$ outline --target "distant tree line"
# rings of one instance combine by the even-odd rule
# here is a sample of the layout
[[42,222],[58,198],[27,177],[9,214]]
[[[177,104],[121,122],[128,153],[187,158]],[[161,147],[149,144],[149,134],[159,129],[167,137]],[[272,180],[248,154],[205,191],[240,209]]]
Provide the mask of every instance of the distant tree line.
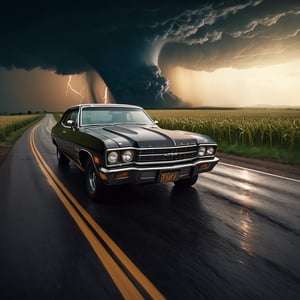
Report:
[[26,115],[39,114],[43,113],[41,114],[45,114],[48,112],[45,110],[41,112],[38,110],[33,112],[32,110],[28,110],[27,112],[20,112],[16,113],[16,112],[11,113],[5,112],[0,112],[0,115],[4,115],[2,116],[9,115]]

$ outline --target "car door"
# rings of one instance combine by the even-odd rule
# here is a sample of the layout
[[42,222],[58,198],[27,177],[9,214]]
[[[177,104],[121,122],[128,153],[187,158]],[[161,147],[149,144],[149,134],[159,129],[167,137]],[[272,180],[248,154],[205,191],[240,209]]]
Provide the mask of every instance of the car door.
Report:
[[77,160],[76,159],[76,146],[78,138],[78,117],[79,109],[77,108],[73,108],[75,109],[72,109],[66,114],[62,120],[62,123],[60,137],[61,137],[60,144],[60,149],[73,159]]

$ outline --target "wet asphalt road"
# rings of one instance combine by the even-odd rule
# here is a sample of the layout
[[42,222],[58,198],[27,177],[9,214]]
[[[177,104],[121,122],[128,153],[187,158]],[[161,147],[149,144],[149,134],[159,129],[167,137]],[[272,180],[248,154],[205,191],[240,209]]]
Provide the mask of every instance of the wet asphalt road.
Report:
[[[108,235],[166,299],[299,299],[300,289],[300,182],[220,163],[210,174],[202,174],[195,186],[184,191],[176,188],[172,183],[140,186],[118,187],[109,192],[105,203],[94,203],[87,199],[83,183],[85,175],[72,165],[65,168],[59,168],[56,161],[55,148],[51,143],[50,131],[55,121],[47,115],[35,132],[35,144],[43,159],[90,216]],[[32,151],[29,130],[18,140],[0,169],[0,299],[123,299],[123,295],[102,261],[98,257],[84,234],[50,185],[51,181],[44,176]],[[97,238],[126,273],[130,273],[119,261],[118,257],[101,238]],[[129,275],[130,279],[140,292],[143,298],[154,298],[141,287],[141,283]]]

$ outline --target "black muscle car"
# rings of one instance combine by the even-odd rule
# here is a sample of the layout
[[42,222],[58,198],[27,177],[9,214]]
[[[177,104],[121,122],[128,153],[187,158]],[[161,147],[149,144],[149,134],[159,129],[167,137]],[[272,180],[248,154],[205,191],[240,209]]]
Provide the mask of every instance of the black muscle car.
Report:
[[219,160],[215,155],[217,147],[216,143],[208,136],[190,132],[161,129],[141,107],[130,105],[106,104],[84,104],[69,108],[63,115],[61,119],[52,129],[52,140],[56,146],[58,163],[62,165],[67,164],[71,161],[82,170],[86,172],[86,186],[89,197],[98,200],[104,187],[110,185],[167,182],[174,182],[176,186],[187,187],[192,185],[198,180],[198,173],[211,171]]

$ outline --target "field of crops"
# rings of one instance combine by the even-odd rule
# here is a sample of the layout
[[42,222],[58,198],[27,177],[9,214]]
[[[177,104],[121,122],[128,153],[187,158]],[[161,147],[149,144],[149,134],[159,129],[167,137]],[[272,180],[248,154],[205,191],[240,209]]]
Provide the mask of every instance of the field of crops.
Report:
[[188,110],[148,110],[148,112],[155,120],[159,121],[159,126],[163,128],[184,130],[202,133],[211,136],[218,144],[220,150],[226,151],[236,145],[246,148],[253,152],[263,148],[266,149],[275,149],[279,152],[284,153],[291,154],[300,158],[300,109],[248,109],[212,110],[200,109]]
[[12,116],[0,116],[0,142],[5,141],[6,138],[13,132],[27,125],[40,118],[40,115],[14,115]]

